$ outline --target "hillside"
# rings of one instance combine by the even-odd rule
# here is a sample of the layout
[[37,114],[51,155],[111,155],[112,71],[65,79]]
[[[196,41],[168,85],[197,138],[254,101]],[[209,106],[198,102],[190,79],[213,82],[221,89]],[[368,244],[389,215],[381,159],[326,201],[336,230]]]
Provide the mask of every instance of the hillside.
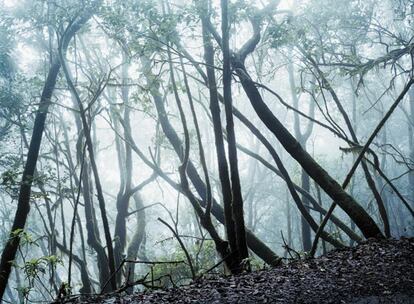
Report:
[[152,291],[132,295],[114,294],[109,296],[83,297],[75,296],[65,303],[362,303],[414,303],[414,238],[397,240],[377,241],[370,240],[353,248],[334,251],[313,260],[296,261],[275,269],[264,270],[238,276],[204,279],[184,287]]

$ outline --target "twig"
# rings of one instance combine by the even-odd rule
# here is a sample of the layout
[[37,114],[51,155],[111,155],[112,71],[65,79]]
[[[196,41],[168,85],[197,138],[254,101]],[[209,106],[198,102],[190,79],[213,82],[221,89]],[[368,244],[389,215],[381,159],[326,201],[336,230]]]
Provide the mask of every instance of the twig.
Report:
[[291,258],[291,259],[295,259],[294,258],[291,253],[292,252],[296,253],[297,259],[301,259],[301,257],[299,253],[288,245],[285,239],[282,230],[281,233],[282,240],[284,244],[282,247],[286,250]]
[[192,263],[191,258],[185,246],[177,232],[166,222],[160,218],[158,218],[158,222],[159,221],[168,227],[177,239],[186,256],[191,272],[193,280],[197,279],[196,278],[196,274]]
[[230,252],[230,254],[223,258],[217,263],[210,268],[208,269],[198,277],[198,279],[202,278],[202,277],[216,268],[224,262],[225,262],[227,258],[228,258],[232,255]]

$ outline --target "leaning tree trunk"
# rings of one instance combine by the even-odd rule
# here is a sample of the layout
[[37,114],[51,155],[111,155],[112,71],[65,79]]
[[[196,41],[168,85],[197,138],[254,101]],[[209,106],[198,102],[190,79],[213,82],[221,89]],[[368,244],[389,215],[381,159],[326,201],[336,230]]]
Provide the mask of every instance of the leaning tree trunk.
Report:
[[276,137],[291,156],[298,162],[311,178],[315,180],[330,197],[339,204],[342,209],[347,213],[360,229],[366,238],[373,237],[382,237],[382,233],[374,221],[366,211],[342,188],[340,184],[329,175],[301,146],[298,142],[283,125],[272,112],[264,102],[257,88],[255,83],[250,77],[242,61],[238,60],[237,57],[233,57],[233,67],[235,68],[244,90],[250,101],[256,113],[266,126]]
[[[324,87],[331,95],[338,109],[342,116],[354,142],[359,145],[359,142],[350,120],[347,113],[343,107],[335,91],[313,58],[306,54],[306,58],[311,62],[320,78],[322,82]],[[362,167],[366,181],[373,194],[378,206],[379,213],[383,223],[385,235],[390,238],[390,230],[389,221],[387,213],[384,202],[375,184],[375,182],[369,171],[366,161],[364,159],[360,162]]]

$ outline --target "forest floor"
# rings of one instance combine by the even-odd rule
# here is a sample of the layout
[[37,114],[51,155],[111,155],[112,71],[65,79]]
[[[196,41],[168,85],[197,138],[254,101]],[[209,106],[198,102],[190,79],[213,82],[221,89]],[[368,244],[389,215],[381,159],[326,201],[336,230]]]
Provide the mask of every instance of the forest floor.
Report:
[[349,248],[333,251],[323,256],[313,259],[295,261],[278,268],[264,270],[236,276],[203,279],[186,286],[162,290],[148,291],[131,295],[116,294],[84,298],[73,298],[67,303],[144,303],[272,303],[414,303],[414,238],[404,238],[400,240],[385,240],[379,241],[369,240],[353,248]]

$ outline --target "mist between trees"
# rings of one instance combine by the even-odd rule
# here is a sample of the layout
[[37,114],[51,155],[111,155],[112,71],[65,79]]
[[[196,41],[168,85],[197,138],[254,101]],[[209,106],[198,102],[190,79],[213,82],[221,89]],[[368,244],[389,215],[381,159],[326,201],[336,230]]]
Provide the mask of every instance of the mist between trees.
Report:
[[293,258],[319,255],[335,248],[354,245],[365,239],[412,236],[414,232],[414,89],[413,85],[414,5],[410,0],[385,1],[285,0],[248,1],[168,0],[139,1],[101,0],[0,0],[0,179],[1,229],[0,295],[5,303],[49,301],[69,294],[123,292],[180,285],[213,273],[237,274],[267,267],[276,267]]

